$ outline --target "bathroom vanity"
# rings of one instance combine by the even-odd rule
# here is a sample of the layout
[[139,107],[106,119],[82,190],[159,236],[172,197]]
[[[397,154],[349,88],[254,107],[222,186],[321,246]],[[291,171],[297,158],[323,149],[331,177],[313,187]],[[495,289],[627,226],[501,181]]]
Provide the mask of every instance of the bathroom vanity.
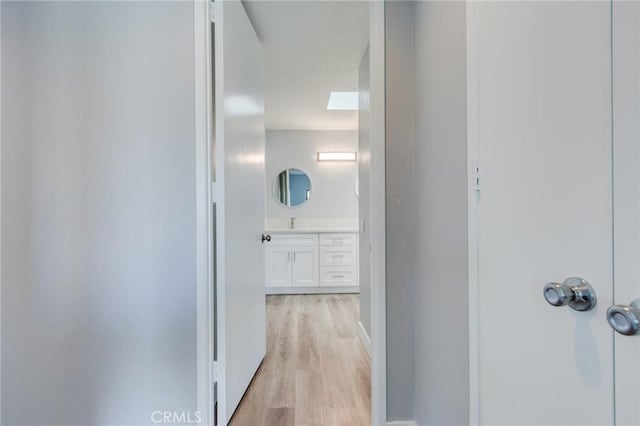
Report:
[[[268,156],[267,164],[274,167],[267,180],[272,187],[272,196],[268,199],[263,240],[265,249],[265,281],[266,294],[359,293],[358,270],[358,215],[357,192],[351,184],[344,185],[357,174],[356,163],[323,164],[319,166],[315,159],[310,163],[303,159],[314,158],[313,151],[307,155],[293,155],[291,145],[277,154]],[[291,157],[298,163],[305,168],[281,168],[273,163]],[[296,145],[308,150],[310,143]],[[272,148],[277,141],[271,140]]]
[[283,229],[266,231],[272,239],[265,245],[266,269],[266,294],[302,294],[325,293],[359,293],[358,280],[358,246],[357,233],[353,230],[297,230]]

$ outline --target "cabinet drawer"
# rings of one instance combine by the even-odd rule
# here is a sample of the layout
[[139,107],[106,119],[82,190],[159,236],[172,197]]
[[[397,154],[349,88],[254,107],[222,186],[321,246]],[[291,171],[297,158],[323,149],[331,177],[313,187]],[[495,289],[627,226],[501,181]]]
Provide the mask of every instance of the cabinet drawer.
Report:
[[306,234],[290,233],[292,234],[284,233],[280,234],[274,233],[270,234],[272,239],[267,245],[288,246],[292,247],[305,246],[318,246],[318,234],[312,233]]
[[327,286],[357,286],[357,279],[356,266],[351,267],[320,267],[320,285]]
[[328,234],[320,234],[320,246],[354,246],[357,244],[356,235],[355,233],[335,233],[331,234],[327,233]]
[[322,246],[320,249],[320,266],[356,266],[356,246],[350,246],[338,247],[334,246]]

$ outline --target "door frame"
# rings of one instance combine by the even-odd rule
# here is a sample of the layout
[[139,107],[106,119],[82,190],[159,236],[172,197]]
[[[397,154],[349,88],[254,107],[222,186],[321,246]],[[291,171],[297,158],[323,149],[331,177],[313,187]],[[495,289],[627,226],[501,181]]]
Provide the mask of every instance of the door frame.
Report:
[[478,226],[480,213],[479,206],[479,192],[474,190],[477,176],[476,171],[480,166],[479,152],[480,148],[479,127],[479,74],[478,51],[478,1],[467,1],[466,6],[467,48],[466,52],[467,80],[467,184],[468,225],[468,298],[469,320],[469,422],[470,426],[480,426],[481,415],[480,402],[480,384],[479,373],[480,369],[479,344],[479,296],[478,292],[479,280]]
[[194,84],[195,118],[194,122],[196,179],[196,269],[197,302],[196,321],[197,344],[196,352],[197,374],[197,409],[203,425],[214,425],[215,389],[215,356],[214,352],[215,332],[214,317],[216,313],[214,279],[214,246],[215,242],[213,216],[213,171],[211,157],[211,148],[213,133],[212,121],[213,107],[213,94],[211,42],[211,25],[213,21],[212,8],[207,0],[192,0],[194,12]]
[[386,139],[385,32],[385,1],[370,0],[369,36],[370,88],[371,182],[371,221],[370,225],[372,250],[371,261],[371,412],[372,425],[382,425],[387,423],[387,396],[386,365],[387,361],[386,338],[386,163]]
[[[214,340],[224,336],[215,335],[217,318],[217,329],[224,334],[224,295],[219,290],[217,296],[214,281],[215,261],[214,257],[215,229],[212,219],[215,187],[212,183],[211,143],[213,143],[213,99],[211,25],[216,14],[214,4],[209,0],[192,0],[194,8],[194,71],[196,190],[197,290],[197,409],[204,425],[214,425],[215,386],[224,390],[224,368],[217,368],[214,353]],[[371,230],[372,238],[371,317],[371,404],[372,424],[387,424],[386,356],[386,222],[385,209],[386,194],[385,183],[385,26],[383,1],[369,1],[371,132],[372,155],[371,172],[371,201],[372,207]],[[224,397],[219,399],[218,413],[224,412]],[[215,182],[219,190],[223,190],[225,182]],[[236,0],[217,0],[222,1],[240,1]],[[223,208],[218,204],[217,209]]]

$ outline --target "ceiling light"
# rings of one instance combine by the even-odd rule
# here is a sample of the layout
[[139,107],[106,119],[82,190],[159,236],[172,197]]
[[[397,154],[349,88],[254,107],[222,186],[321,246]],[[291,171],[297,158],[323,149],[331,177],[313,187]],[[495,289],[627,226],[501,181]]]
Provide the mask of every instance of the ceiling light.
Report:
[[328,110],[358,111],[358,92],[338,91],[331,91],[327,107],[327,111]]
[[318,152],[317,159],[319,161],[356,161],[357,156],[356,152]]

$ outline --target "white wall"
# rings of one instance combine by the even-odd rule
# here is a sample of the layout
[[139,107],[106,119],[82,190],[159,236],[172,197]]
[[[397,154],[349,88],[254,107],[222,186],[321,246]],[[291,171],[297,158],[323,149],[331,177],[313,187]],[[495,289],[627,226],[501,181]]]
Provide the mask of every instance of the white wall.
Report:
[[2,131],[1,135],[2,293],[2,425],[149,425],[152,410],[194,411],[196,406],[196,268],[193,4],[189,2],[2,2]]
[[467,196],[466,6],[464,2],[449,2],[445,1],[419,2],[415,3],[415,53],[416,145],[415,158],[416,246],[415,331],[415,395],[416,421],[422,425],[457,426],[469,423],[469,372]]
[[415,89],[414,78],[413,4],[406,2],[388,2],[386,6],[386,158],[386,197],[387,313],[387,362],[388,418],[394,420],[409,420],[414,418],[414,320],[413,315],[414,305],[415,265],[416,225],[415,214],[415,168],[414,93]]
[[[266,186],[267,194],[266,219],[287,219],[293,216],[299,219],[331,219],[339,222],[345,220],[357,227],[358,207],[358,200],[355,193],[355,185],[357,177],[357,162],[317,162],[317,153],[324,151],[347,151],[356,152],[358,143],[357,131],[320,131],[286,130],[268,130],[266,141]],[[310,199],[301,206],[291,208],[283,206],[273,196],[273,183],[279,173],[286,168],[297,168],[306,172],[311,180],[312,189]]]
[[466,37],[465,2],[427,1],[402,1],[386,3],[386,71],[387,251],[387,323],[388,419],[392,421],[414,420],[421,425],[449,426],[469,424],[469,393],[467,203]]

